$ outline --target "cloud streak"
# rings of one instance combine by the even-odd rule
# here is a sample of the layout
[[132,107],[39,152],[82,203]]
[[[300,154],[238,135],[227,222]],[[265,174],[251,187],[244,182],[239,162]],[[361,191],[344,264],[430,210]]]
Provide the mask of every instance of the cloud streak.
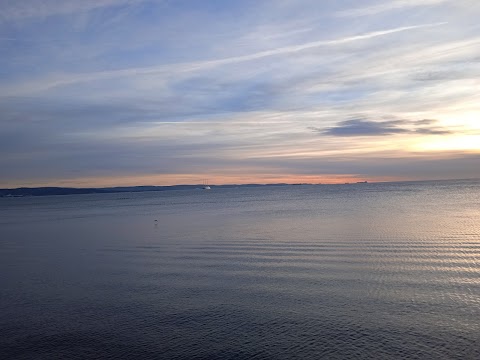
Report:
[[321,129],[314,127],[310,129],[323,135],[345,137],[385,136],[399,134],[412,134],[435,135],[445,135],[452,134],[452,131],[436,126],[437,121],[428,119],[415,121],[398,120],[378,121],[374,121],[362,119],[352,119],[343,121],[332,127]]
[[46,18],[50,16],[76,14],[102,8],[116,6],[122,6],[138,4],[148,0],[84,0],[80,1],[72,0],[23,0],[21,1],[9,1],[1,3],[0,22],[8,22],[36,18]]
[[429,6],[433,6],[441,4],[446,2],[449,0],[398,0],[394,1],[390,1],[366,7],[349,9],[337,12],[337,16],[342,17],[359,17],[377,15],[385,12],[397,10],[401,10],[419,7]]
[[287,46],[240,56],[231,57],[220,59],[176,64],[172,65],[166,65],[138,68],[129,68],[120,70],[81,74],[75,74],[66,76],[56,75],[52,79],[38,80],[34,83],[23,84],[20,88],[16,87],[12,89],[7,88],[1,89],[0,95],[5,94],[12,96],[17,96],[25,93],[36,92],[62,86],[79,83],[104,80],[115,78],[128,77],[146,75],[154,75],[170,74],[173,72],[193,72],[221,66],[253,61],[275,56],[283,56],[321,47],[325,47],[338,45],[385,36],[402,32],[441,26],[447,24],[447,22],[434,23],[400,27],[372,32],[330,40],[323,40],[310,42],[299,45]]

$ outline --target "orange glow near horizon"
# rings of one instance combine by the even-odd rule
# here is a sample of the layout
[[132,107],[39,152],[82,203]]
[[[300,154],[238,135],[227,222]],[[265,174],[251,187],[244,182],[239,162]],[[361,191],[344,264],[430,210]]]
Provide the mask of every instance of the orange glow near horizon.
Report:
[[191,185],[202,184],[206,179],[210,185],[234,185],[251,184],[255,183],[260,184],[286,183],[291,184],[305,183],[314,184],[337,184],[350,183],[362,181],[377,182],[407,180],[396,177],[363,177],[356,175],[338,175],[334,174],[328,175],[292,174],[285,175],[275,174],[264,174],[253,176],[223,175],[205,174],[163,174],[161,175],[121,176],[94,177],[71,179],[65,179],[54,181],[44,180],[28,182],[8,183],[0,185],[5,188],[30,187],[78,187],[83,188],[127,186],[161,186],[184,185]]

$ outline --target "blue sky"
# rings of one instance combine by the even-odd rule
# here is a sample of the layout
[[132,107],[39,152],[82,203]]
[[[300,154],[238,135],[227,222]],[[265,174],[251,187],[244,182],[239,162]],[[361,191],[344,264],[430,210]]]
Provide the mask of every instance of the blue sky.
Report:
[[32,0],[12,1],[0,0],[0,147],[1,187],[50,185],[91,186],[201,183],[206,177],[213,183],[275,182],[279,181],[338,182],[353,180],[439,179],[480,177],[480,2],[473,0],[312,1],[308,0],[243,1],[103,0]]

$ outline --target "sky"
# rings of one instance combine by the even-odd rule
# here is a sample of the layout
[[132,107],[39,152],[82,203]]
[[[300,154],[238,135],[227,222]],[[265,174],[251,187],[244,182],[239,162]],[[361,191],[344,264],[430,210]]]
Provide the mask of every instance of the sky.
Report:
[[480,178],[480,1],[474,0],[113,0],[0,0],[0,187],[41,186],[112,186],[198,184],[206,180],[211,184],[298,182],[322,183],[470,178]]

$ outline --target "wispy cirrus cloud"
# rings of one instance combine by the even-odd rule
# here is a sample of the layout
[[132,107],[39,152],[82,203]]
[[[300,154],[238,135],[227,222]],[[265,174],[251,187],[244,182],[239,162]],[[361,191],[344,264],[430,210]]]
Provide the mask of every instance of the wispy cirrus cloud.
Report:
[[343,10],[338,12],[336,15],[342,17],[360,17],[365,16],[376,15],[384,12],[421,7],[438,5],[446,2],[450,0],[393,0],[395,1],[381,2],[374,5]]
[[279,56],[283,56],[317,48],[333,46],[351,43],[359,41],[366,40],[398,33],[426,28],[442,26],[447,24],[447,22],[432,23],[400,27],[376,31],[329,40],[312,41],[298,45],[288,46],[267,50],[245,55],[202,61],[136,68],[129,68],[118,70],[79,74],[60,75],[53,75],[46,79],[41,79],[34,82],[30,82],[4,89],[0,88],[0,95],[18,96],[24,93],[35,92],[68,85],[72,84],[126,77],[149,75],[155,75],[189,72],[196,72],[222,66],[259,60],[270,57]]
[[24,19],[41,18],[46,18],[50,16],[74,14],[112,6],[121,6],[138,4],[149,0],[84,0],[80,1],[74,0],[34,0],[8,1],[1,2],[0,22],[10,22]]

